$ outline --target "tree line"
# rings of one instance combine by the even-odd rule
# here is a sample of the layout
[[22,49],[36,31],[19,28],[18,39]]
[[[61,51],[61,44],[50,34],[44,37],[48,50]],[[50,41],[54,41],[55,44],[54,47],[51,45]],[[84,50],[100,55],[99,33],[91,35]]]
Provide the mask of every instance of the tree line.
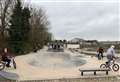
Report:
[[45,13],[42,8],[36,8],[29,5],[30,6],[26,6],[24,3],[24,1],[18,0],[0,0],[0,49],[2,49],[6,47],[10,49],[10,51],[11,51],[17,55],[29,53],[29,52],[38,50],[39,49],[44,48],[42,47],[48,43],[51,39],[52,35],[49,31],[49,22]]

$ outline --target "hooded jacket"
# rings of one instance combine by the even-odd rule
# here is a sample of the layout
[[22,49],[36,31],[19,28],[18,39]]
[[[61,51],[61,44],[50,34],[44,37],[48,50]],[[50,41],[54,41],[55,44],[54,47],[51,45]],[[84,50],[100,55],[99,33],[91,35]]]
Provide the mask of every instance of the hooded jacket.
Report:
[[107,51],[107,55],[115,56],[115,51],[113,47],[110,47]]

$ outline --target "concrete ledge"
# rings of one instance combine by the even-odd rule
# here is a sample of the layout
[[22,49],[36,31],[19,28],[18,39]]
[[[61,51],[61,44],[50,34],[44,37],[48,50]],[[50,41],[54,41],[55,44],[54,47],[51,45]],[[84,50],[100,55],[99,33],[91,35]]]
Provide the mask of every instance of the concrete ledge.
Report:
[[5,80],[1,80],[0,78],[0,82],[120,82],[120,79],[117,79],[117,76],[100,76],[102,77],[97,76],[93,77],[90,77],[86,76],[88,77],[76,78],[65,78],[57,79],[53,79],[39,80],[15,80],[17,81],[13,80],[15,81],[11,80],[6,80],[8,79]]
[[55,79],[41,80],[29,80],[19,81],[15,81],[18,82],[120,82],[120,80],[119,80],[114,76],[109,76],[105,77],[90,77],[76,78],[69,78]]

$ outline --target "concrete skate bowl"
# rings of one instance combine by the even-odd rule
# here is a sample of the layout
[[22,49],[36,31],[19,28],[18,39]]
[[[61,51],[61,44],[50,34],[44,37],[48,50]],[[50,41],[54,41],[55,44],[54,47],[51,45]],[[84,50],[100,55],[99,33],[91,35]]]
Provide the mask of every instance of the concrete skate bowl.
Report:
[[67,68],[78,67],[85,64],[87,62],[83,59],[81,58],[83,57],[79,57],[71,56],[70,54],[63,52],[47,52],[43,54],[41,54],[35,55],[37,56],[33,58],[29,63],[30,65],[39,67],[48,68]]

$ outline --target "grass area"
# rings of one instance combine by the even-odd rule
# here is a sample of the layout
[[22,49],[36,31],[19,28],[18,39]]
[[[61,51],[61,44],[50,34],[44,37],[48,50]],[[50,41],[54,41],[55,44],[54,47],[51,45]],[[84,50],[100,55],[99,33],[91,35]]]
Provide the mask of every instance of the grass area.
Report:
[[115,49],[116,53],[119,53],[120,55],[120,49],[117,49],[116,51]]

